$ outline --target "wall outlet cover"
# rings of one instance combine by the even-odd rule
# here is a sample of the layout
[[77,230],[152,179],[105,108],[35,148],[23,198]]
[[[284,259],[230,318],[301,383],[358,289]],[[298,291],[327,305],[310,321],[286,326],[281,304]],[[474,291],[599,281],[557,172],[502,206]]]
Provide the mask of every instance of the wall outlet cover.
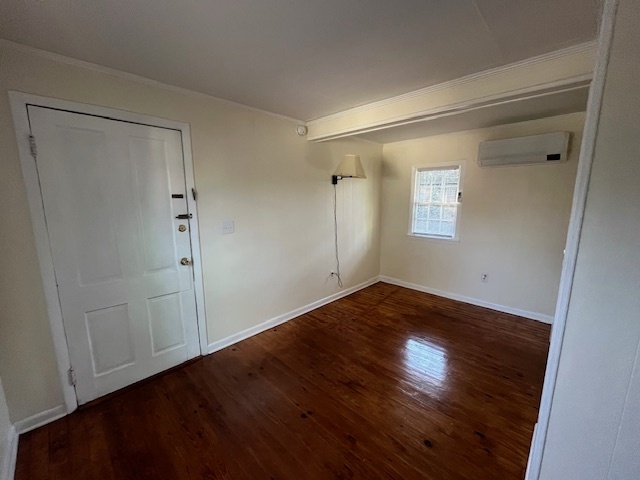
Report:
[[221,233],[224,234],[231,234],[235,232],[234,220],[223,220],[221,223]]

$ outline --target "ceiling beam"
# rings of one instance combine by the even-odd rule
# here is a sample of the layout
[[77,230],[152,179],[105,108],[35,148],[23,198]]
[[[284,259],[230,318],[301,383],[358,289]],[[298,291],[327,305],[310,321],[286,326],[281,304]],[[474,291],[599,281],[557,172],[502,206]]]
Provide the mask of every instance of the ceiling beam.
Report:
[[308,141],[324,141],[416,122],[421,122],[496,104],[516,101],[588,85],[591,79],[595,61],[595,42],[589,42],[457,79],[402,95],[364,105],[308,122]]

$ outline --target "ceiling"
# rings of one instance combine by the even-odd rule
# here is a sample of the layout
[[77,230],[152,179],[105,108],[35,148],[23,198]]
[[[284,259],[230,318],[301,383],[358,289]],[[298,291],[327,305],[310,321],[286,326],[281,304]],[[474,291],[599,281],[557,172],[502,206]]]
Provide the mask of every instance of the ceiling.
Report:
[[305,121],[593,39],[599,10],[599,0],[263,0],[111,0],[76,1],[62,0],[1,0],[0,5],[0,38],[120,70]]

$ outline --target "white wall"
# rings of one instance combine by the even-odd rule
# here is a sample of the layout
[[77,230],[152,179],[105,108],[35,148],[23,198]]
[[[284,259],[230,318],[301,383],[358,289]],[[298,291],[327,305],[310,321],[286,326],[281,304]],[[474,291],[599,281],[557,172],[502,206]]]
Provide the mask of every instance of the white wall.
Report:
[[613,41],[596,141],[593,169],[591,175],[572,291],[546,443],[544,447],[541,480],[635,480],[640,478],[640,136],[640,58],[640,4],[635,0],[621,0],[616,18]]
[[[527,122],[393,143],[384,145],[383,154],[381,255],[381,274],[425,287],[517,310],[539,317],[551,317],[554,312],[573,193],[584,114],[577,113]],[[420,238],[409,236],[412,166],[465,160],[459,243]],[[571,151],[567,163],[551,165],[480,168],[476,165],[477,148],[480,141],[546,133],[556,131],[572,131]],[[488,273],[489,283],[481,283],[481,273]]]
[[[63,403],[46,311],[30,218],[6,90],[14,90],[142,113],[190,123],[198,201],[204,273],[205,296],[210,343],[337,292],[335,281],[326,280],[334,266],[331,174],[344,153],[360,153],[368,180],[344,180],[339,186],[342,263],[345,287],[354,286],[379,275],[379,205],[381,145],[352,140],[315,144],[295,134],[295,123],[203,96],[177,91],[72,65],[0,43],[0,226],[0,259],[2,263],[0,282],[0,374],[3,378],[7,402],[13,423]],[[236,234],[222,236],[219,231],[221,219],[235,219]]]

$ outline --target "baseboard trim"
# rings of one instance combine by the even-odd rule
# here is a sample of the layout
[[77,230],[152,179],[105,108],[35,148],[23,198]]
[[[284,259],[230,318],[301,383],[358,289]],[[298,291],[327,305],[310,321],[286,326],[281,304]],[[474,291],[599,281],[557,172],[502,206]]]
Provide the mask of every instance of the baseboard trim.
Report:
[[[208,353],[212,353],[239,342],[245,339],[293,319],[315,309],[351,294],[374,284],[380,281],[379,277],[374,277],[365,282],[341,291],[300,308],[266,321],[260,324],[215,342],[208,345]],[[67,415],[67,410],[65,405],[59,405],[55,407],[19,421],[12,427],[13,437],[12,443],[16,444],[12,447],[15,451],[13,457],[17,454],[18,435],[23,434],[52,422]],[[13,478],[13,472],[10,477],[0,477],[0,480],[8,480]],[[15,466],[15,457],[14,461],[13,469]]]
[[12,424],[7,433],[7,449],[0,465],[1,469],[0,474],[0,480],[13,480],[14,478],[17,458],[18,442],[18,434],[14,426]]
[[51,409],[39,413],[19,421],[15,423],[15,429],[18,434],[23,434],[40,427],[52,422],[67,415],[67,410],[65,405],[59,405]]
[[346,289],[304,306],[261,323],[257,325],[217,341],[209,344],[208,349],[209,354],[213,353],[220,350],[286,322],[318,308],[370,286],[380,281],[380,277],[374,277],[360,284]]
[[380,276],[380,281],[391,284],[407,288],[466,303],[487,308],[504,313],[515,315],[539,321],[546,324],[553,324],[553,317],[549,315],[519,309],[507,306],[496,304],[482,300],[477,299],[416,284],[404,281],[396,278],[385,276]]

